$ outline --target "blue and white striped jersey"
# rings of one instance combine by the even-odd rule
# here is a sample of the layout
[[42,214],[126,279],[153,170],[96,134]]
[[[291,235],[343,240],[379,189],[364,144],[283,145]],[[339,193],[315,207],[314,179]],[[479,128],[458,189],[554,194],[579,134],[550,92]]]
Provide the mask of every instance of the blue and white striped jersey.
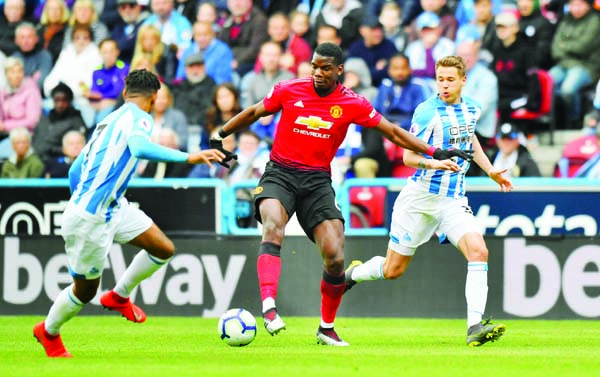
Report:
[[[481,106],[477,101],[463,96],[460,104],[448,105],[435,95],[419,105],[415,111],[411,126],[411,133],[425,142],[435,147],[443,149],[453,148],[467,150],[473,149],[472,145],[475,128],[481,114]],[[458,172],[439,170],[418,169],[409,180],[420,185],[428,192],[449,197],[459,198],[465,196],[465,174],[469,167],[469,162],[459,158],[457,162],[460,167]]]
[[128,139],[134,135],[141,136],[149,140],[153,126],[153,120],[151,116],[133,103],[126,103],[102,120],[96,127],[92,136],[82,152],[81,169],[79,173],[79,180],[70,200],[70,204],[89,214],[101,217],[107,223],[110,219],[114,208],[118,207],[119,201],[123,196],[139,160],[133,156],[128,144]]

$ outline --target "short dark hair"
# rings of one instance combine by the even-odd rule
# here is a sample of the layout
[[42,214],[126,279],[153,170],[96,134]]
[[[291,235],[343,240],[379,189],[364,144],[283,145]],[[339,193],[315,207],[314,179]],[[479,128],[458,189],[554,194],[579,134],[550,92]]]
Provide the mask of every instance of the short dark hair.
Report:
[[161,85],[159,80],[157,76],[153,73],[144,69],[138,69],[130,72],[125,79],[126,90],[128,95],[135,94],[146,96],[150,97],[160,89]]
[[342,64],[343,58],[343,53],[341,47],[336,44],[329,42],[325,42],[318,45],[315,50],[315,54],[325,57],[330,57],[334,59],[334,64],[338,65]]
[[66,84],[62,82],[60,82],[51,90],[51,94],[50,92],[52,98],[57,94],[59,93],[64,94],[68,102],[72,102],[74,98],[74,94],[70,87]]

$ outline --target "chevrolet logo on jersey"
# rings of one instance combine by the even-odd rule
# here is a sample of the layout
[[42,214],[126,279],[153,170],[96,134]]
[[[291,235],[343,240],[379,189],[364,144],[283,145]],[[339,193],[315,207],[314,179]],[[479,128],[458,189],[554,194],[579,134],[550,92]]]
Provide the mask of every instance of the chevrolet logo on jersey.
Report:
[[333,126],[333,122],[324,121],[319,117],[310,115],[312,116],[306,117],[300,116],[296,119],[295,124],[303,125],[310,129],[314,130],[325,129],[329,129]]

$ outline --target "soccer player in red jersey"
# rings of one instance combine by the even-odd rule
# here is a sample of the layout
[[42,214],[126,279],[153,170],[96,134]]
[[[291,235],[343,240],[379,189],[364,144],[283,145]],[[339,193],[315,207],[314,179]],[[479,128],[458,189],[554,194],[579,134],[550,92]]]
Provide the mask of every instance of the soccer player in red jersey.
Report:
[[334,346],[349,346],[337,334],[334,328],[334,320],[345,289],[344,258],[344,220],[336,203],[331,181],[330,164],[346,134],[349,124],[355,123],[365,127],[371,127],[399,146],[443,160],[443,169],[456,171],[460,168],[450,158],[455,156],[471,160],[470,151],[435,149],[381,116],[364,97],[355,93],[341,84],[338,79],[343,72],[342,51],[338,45],[331,43],[322,43],[316,47],[312,60],[312,77],[288,80],[278,83],[263,100],[247,108],[226,123],[210,141],[211,147],[222,151],[226,155],[225,162],[233,155],[222,148],[222,138],[248,127],[259,118],[282,111],[267,167],[254,192],[255,218],[263,224],[262,242],[260,246],[257,267],[265,328],[273,336],[286,327],[277,311],[275,303],[281,266],[280,251],[283,242],[285,226],[294,213],[307,236],[316,244],[324,261],[324,269],[320,287],[321,293],[321,321],[317,333],[317,343]]

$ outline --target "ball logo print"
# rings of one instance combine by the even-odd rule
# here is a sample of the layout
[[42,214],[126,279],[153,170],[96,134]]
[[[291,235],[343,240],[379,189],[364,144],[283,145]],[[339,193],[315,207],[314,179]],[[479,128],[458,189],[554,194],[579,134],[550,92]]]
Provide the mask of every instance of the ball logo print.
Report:
[[218,323],[218,332],[221,339],[230,346],[245,346],[251,343],[256,336],[257,330],[255,317],[247,310],[240,308],[234,308],[236,309],[231,309],[222,314]]

